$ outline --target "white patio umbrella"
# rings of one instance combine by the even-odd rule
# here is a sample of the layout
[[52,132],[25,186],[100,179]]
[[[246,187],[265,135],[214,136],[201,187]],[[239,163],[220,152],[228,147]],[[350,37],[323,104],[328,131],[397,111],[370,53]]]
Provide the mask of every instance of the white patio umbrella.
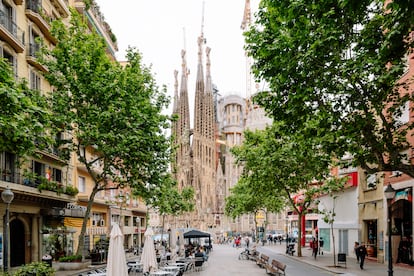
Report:
[[177,232],[175,228],[172,228],[170,234],[170,248],[172,256],[172,258],[174,258],[177,250],[176,248],[177,238]]
[[110,234],[109,249],[107,263],[107,275],[111,275],[128,276],[128,270],[126,260],[125,253],[123,245],[124,238],[120,228],[118,224],[114,223]]
[[149,227],[144,234],[144,238],[145,238],[143,250],[141,257],[141,262],[143,265],[143,273],[148,272],[153,270],[157,268],[158,264],[157,262],[155,249],[154,244],[154,242],[152,238],[153,234],[154,234],[152,228]]

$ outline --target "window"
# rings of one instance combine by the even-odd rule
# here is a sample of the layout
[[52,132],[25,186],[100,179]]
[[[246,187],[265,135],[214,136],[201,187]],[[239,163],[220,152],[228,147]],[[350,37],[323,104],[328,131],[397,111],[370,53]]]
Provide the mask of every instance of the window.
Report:
[[78,179],[78,188],[79,192],[84,193],[85,191],[85,177],[79,176]]
[[15,37],[17,34],[17,26],[15,21],[16,18],[15,11],[12,6],[11,6],[7,3],[8,2],[4,0],[0,2],[0,8],[2,23],[2,25],[6,27],[8,31],[14,35]]
[[120,221],[120,215],[112,215],[111,218],[111,222],[114,223],[119,223]]
[[367,185],[367,189],[374,189],[377,185],[377,176],[374,172],[374,174],[368,174],[366,180]]
[[92,216],[92,225],[94,226],[101,227],[105,226],[104,214],[102,213],[93,213]]
[[[46,165],[42,163],[35,161],[33,161],[33,172],[38,176],[46,177]],[[37,185],[38,184],[40,184],[40,180],[38,177],[36,180]]]
[[15,159],[15,155],[7,152],[2,152],[0,155],[0,179],[7,182],[12,182],[14,179],[14,173]]
[[12,51],[8,51],[2,47],[0,47],[0,57],[2,57],[7,60],[12,68],[12,72],[14,73],[15,78],[17,78],[17,60],[15,56],[10,52]]
[[33,30],[32,26],[29,26],[29,48],[28,55],[35,58],[37,57],[37,53],[39,52],[40,48],[39,40],[40,36]]
[[52,170],[52,180],[53,180],[60,183],[62,182],[62,171],[60,169],[54,168]]
[[41,79],[39,75],[34,70],[30,70],[30,89],[35,90],[41,90]]

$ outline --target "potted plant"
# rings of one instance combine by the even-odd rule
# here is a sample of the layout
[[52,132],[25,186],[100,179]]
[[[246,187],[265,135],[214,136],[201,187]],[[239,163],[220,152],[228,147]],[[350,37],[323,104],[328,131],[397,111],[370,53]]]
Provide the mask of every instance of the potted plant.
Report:
[[23,184],[27,186],[34,187],[37,178],[37,174],[31,171],[26,170],[23,174],[24,177]]
[[79,192],[79,190],[75,187],[71,185],[69,185],[65,187],[65,189],[64,193],[70,196],[74,196],[78,194]]
[[59,262],[81,262],[82,260],[82,255],[70,255],[68,256],[64,256],[59,258]]
[[49,266],[47,263],[43,262],[32,262],[32,263],[21,266],[13,275],[18,276],[27,276],[31,275],[36,276],[45,276],[54,275],[55,273],[55,269]]
[[89,265],[90,265],[90,262],[82,262],[82,255],[71,255],[67,256],[64,256],[59,258],[58,262],[56,265],[58,270],[65,270],[63,271],[72,270],[77,270],[85,268]]

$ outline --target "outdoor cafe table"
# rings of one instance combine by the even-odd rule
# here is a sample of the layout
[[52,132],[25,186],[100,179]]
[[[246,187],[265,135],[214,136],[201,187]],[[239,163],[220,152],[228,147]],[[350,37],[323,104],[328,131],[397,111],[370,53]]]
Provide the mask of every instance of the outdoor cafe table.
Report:
[[175,273],[176,271],[177,273],[180,269],[180,267],[179,266],[175,266],[169,265],[170,266],[166,266],[162,268],[163,270]]
[[177,266],[181,268],[184,268],[188,265],[184,262],[177,262],[173,263],[168,263],[169,266]]
[[132,261],[128,262],[127,261],[127,266],[129,267],[136,272],[138,272],[142,271],[143,267],[143,264],[137,261],[135,262],[130,262]]
[[158,270],[159,271],[150,272],[150,274],[151,276],[154,275],[154,276],[159,275],[164,275],[168,276],[166,275],[170,276],[174,274],[168,271]]

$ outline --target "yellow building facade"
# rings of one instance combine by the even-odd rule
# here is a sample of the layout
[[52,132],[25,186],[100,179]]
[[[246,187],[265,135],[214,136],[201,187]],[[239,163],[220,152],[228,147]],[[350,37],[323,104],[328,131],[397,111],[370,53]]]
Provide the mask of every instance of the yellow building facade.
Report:
[[[84,167],[79,163],[76,154],[71,154],[69,161],[63,158],[58,148],[51,148],[44,151],[39,151],[37,156],[32,158],[19,167],[15,164],[19,157],[6,152],[0,152],[0,192],[10,189],[15,196],[9,207],[9,230],[7,237],[10,244],[7,256],[7,262],[11,268],[41,260],[43,255],[51,254],[56,261],[60,256],[73,254],[76,249],[88,199],[94,183]],[[40,48],[39,39],[48,47],[52,48],[58,42],[51,34],[51,22],[56,19],[61,19],[68,23],[70,18],[70,7],[74,8],[85,17],[91,30],[95,31],[105,39],[108,54],[115,62],[115,53],[117,49],[116,40],[108,24],[104,20],[95,1],[70,0],[0,0],[0,56],[8,60],[12,67],[16,80],[27,80],[29,87],[47,93],[53,90],[42,74],[47,70],[37,60],[37,52]],[[147,209],[144,203],[136,198],[129,197],[129,190],[113,190],[109,192],[102,192],[97,195],[88,221],[83,252],[92,251],[99,241],[107,240],[112,222],[119,222],[125,236],[125,248],[138,247],[142,242],[142,237],[145,230]],[[0,219],[0,247],[4,248],[7,227]],[[0,214],[5,215],[7,205],[0,203]],[[71,194],[68,187],[79,189],[79,195]],[[85,149],[85,154],[95,154],[89,149]],[[68,138],[66,133],[56,139]],[[41,191],[42,184],[49,187]],[[2,266],[5,258],[1,258],[0,264]],[[122,202],[117,199],[124,198]],[[53,189],[48,190],[53,185]]]

